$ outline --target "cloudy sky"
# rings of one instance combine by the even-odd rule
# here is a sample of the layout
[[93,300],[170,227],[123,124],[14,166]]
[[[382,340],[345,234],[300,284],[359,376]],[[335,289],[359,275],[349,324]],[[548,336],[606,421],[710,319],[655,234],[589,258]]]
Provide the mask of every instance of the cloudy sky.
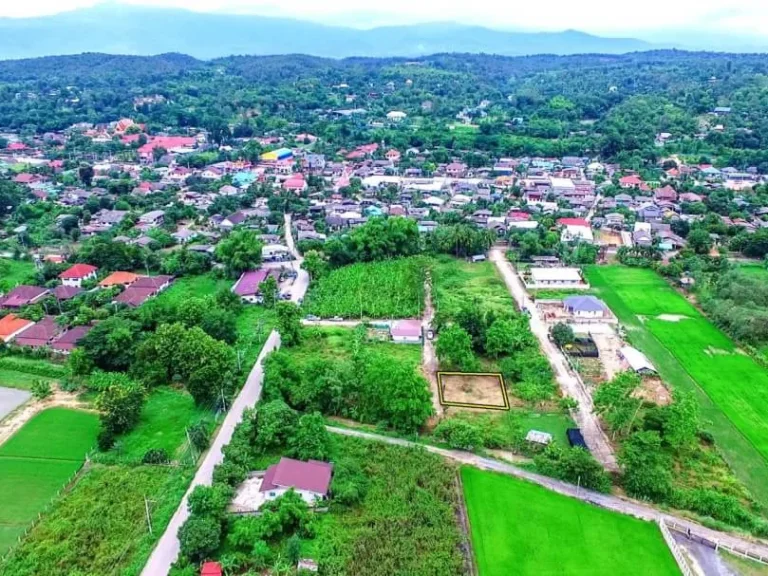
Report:
[[[475,10],[476,4],[464,0],[389,0],[383,1],[361,0],[190,0],[108,0],[114,3],[184,8],[199,11],[259,14],[309,19],[325,23],[366,27],[378,25],[421,22],[452,21],[506,28],[533,30],[554,30],[575,29],[601,34],[650,34],[672,30],[698,30],[731,35],[768,35],[768,0],[647,0],[631,3],[618,3],[614,0],[549,0],[544,8],[541,2],[499,0],[483,4],[485,10]],[[26,0],[22,2],[0,0],[0,17],[21,17],[47,15],[101,3],[105,0]]]

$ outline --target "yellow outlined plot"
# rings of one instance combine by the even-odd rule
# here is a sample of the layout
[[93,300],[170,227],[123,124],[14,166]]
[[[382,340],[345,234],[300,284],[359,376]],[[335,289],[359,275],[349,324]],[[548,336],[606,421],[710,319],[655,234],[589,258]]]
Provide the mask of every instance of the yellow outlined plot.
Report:
[[[494,410],[510,410],[510,405],[502,374],[498,373],[477,373],[447,372],[437,371],[439,397],[441,405],[448,406]],[[498,402],[493,401],[498,398]]]

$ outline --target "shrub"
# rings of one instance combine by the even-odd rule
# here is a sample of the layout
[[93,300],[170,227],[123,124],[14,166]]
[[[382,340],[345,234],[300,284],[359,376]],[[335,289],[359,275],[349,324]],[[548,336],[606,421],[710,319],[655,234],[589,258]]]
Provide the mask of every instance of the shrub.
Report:
[[222,527],[219,520],[211,516],[206,516],[194,515],[189,517],[179,531],[179,537],[181,554],[197,562],[201,561],[208,557],[218,549],[221,541]]
[[166,464],[170,462],[170,457],[165,449],[149,449],[144,455],[142,459],[142,464]]
[[41,400],[47,398],[52,395],[52,390],[50,382],[43,380],[36,380],[30,389],[34,397]]
[[203,420],[195,424],[189,428],[189,437],[193,446],[199,451],[202,451],[208,448],[210,441],[210,436],[209,423]]
[[467,421],[455,419],[447,419],[440,422],[433,432],[435,436],[446,443],[453,448],[468,450],[473,450],[477,448],[483,447],[483,435],[481,430],[476,426]]

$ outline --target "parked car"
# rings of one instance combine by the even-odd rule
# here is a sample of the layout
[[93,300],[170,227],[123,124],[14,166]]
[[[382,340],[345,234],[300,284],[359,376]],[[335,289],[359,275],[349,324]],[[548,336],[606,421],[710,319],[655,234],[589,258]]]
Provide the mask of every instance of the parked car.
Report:
[[320,319],[318,316],[314,315],[307,315],[305,318],[305,320],[310,321],[319,321]]

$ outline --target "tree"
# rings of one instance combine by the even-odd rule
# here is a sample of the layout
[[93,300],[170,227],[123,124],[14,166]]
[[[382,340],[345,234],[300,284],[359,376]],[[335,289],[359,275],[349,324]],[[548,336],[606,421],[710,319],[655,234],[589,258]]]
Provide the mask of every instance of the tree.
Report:
[[78,176],[81,181],[86,187],[90,187],[95,174],[94,169],[90,164],[82,163],[78,169]]
[[515,351],[518,341],[517,334],[518,328],[513,321],[504,319],[499,319],[494,321],[486,333],[485,338],[485,351],[493,358],[497,358],[502,355],[511,353]]
[[695,228],[687,235],[687,246],[697,254],[708,254],[712,246],[712,241],[707,230],[703,228]]
[[144,400],[145,390],[140,384],[130,379],[125,374],[109,374],[107,384],[96,400],[96,405],[101,412],[100,417],[103,428],[113,435],[122,434],[132,429],[138,422]]
[[483,435],[481,430],[475,425],[465,420],[453,418],[449,418],[440,421],[433,434],[438,438],[446,442],[449,446],[453,448],[471,451],[483,447]]
[[308,250],[304,256],[304,260],[302,266],[308,273],[311,280],[317,280],[327,271],[328,265],[321,253],[316,250]]
[[617,459],[624,469],[623,483],[628,493],[633,496],[660,501],[666,500],[672,492],[672,482],[671,463],[669,457],[662,451],[662,440],[660,434],[656,431],[641,431],[630,436],[623,444]]
[[200,562],[208,557],[219,548],[221,542],[222,528],[221,522],[215,517],[208,515],[191,515],[180,529],[179,533],[180,553],[195,562]]
[[572,328],[565,323],[559,322],[552,328],[551,333],[553,341],[561,348],[573,343],[575,339],[575,336]]
[[79,345],[90,360],[96,367],[110,371],[124,371],[128,369],[134,358],[134,353],[140,340],[141,328],[138,323],[120,316],[113,316],[96,324],[80,342]]
[[323,461],[328,459],[330,455],[330,443],[329,434],[325,427],[325,422],[323,417],[318,411],[311,414],[306,414],[300,417],[295,431],[290,441],[291,455],[301,460],[318,460]]
[[219,243],[216,249],[216,258],[223,263],[230,277],[236,277],[245,272],[256,268],[261,264],[263,244],[255,232],[248,230],[236,230]]
[[278,285],[276,280],[273,275],[269,275],[259,286],[259,291],[261,295],[264,306],[269,309],[274,308],[278,297]]
[[442,330],[437,340],[436,348],[436,352],[440,362],[450,369],[458,369],[464,371],[472,371],[477,363],[473,353],[471,336],[464,329],[457,325],[453,325],[443,330]]
[[282,344],[287,347],[298,345],[301,340],[301,313],[296,303],[285,301],[283,302],[278,302],[276,306],[277,320],[277,329],[280,335]]
[[611,482],[609,477],[590,452],[581,447],[569,448],[564,449],[554,444],[549,444],[543,452],[535,457],[534,461],[539,472],[593,490],[606,493],[610,492]]
[[300,537],[296,534],[293,534],[288,540],[286,544],[286,554],[287,560],[291,566],[295,566],[301,558],[301,545],[302,545]]
[[298,419],[297,412],[291,408],[283,400],[275,400],[261,405],[256,414],[255,441],[254,445],[257,450],[264,451],[285,446],[294,435]]

